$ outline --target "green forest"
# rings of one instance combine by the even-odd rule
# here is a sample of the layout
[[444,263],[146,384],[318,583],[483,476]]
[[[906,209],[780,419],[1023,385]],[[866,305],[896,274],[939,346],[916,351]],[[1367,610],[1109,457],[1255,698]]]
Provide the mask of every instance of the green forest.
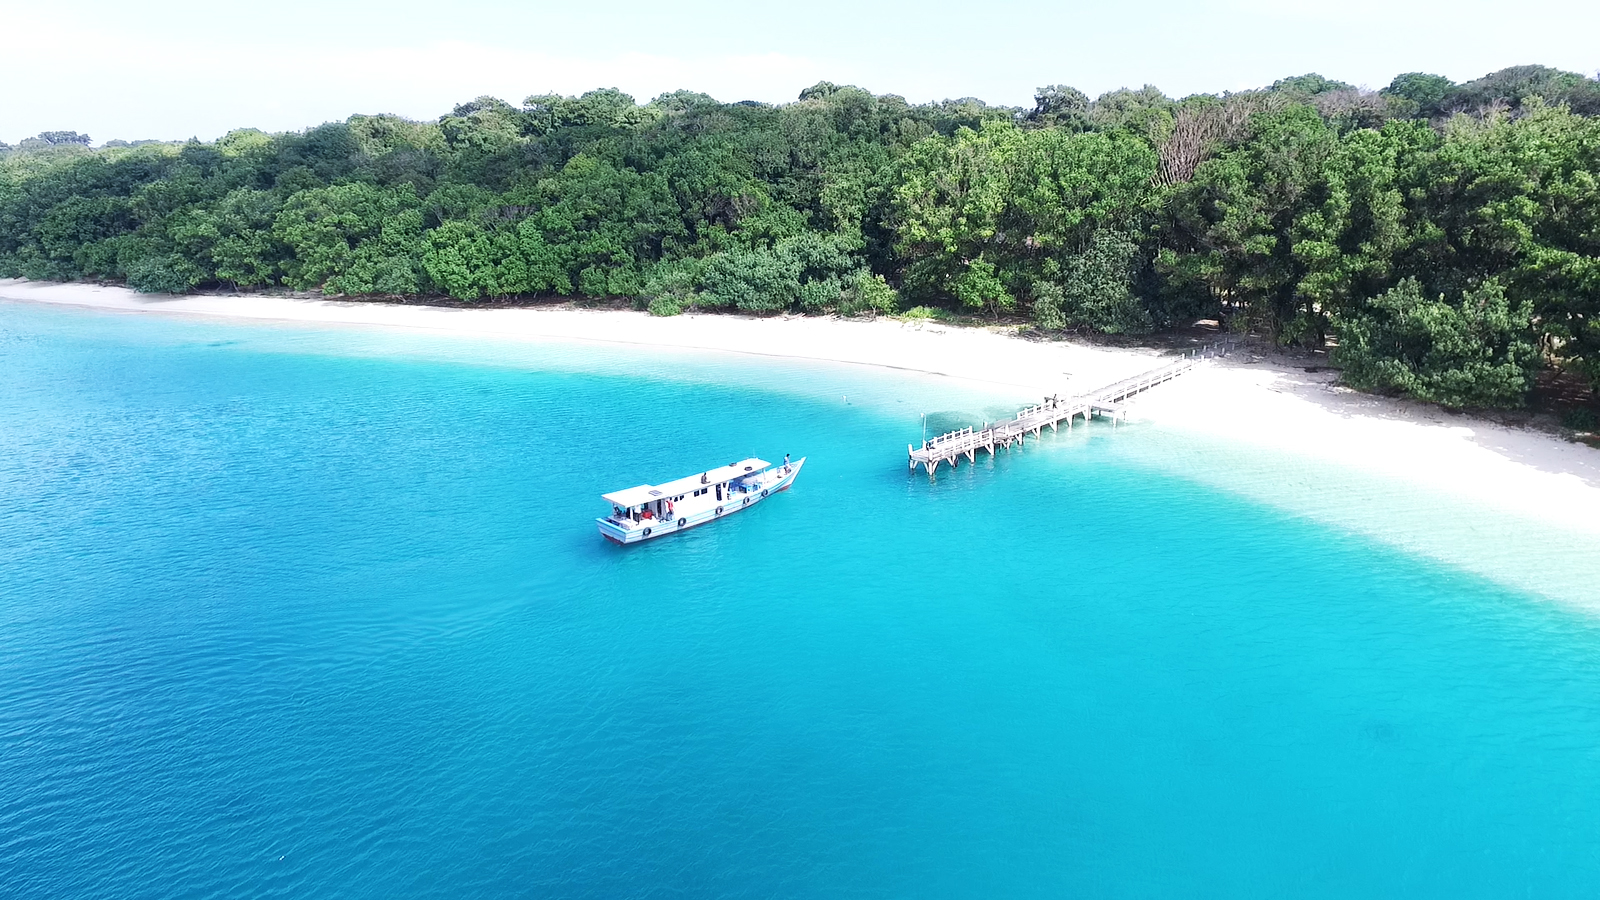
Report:
[[508,298],[624,298],[661,316],[689,309],[850,315],[969,316],[1025,323],[1043,333],[1146,334],[1208,318],[1289,348],[1328,349],[1351,386],[1467,408],[1520,407],[1541,375],[1558,370],[1600,385],[1600,81],[1543,66],[1518,66],[1465,83],[1413,72],[1374,92],[1315,75],[1286,78],[1260,90],[1174,99],[1151,86],[1090,97],[1066,85],[1039,88],[1032,108],[992,106],[971,98],[924,104],[823,82],[786,104],[726,103],[684,90],[642,103],[615,89],[527,97],[518,105],[484,96],[427,123],[371,114],[282,135],[239,129],[214,142],[108,144],[96,150],[77,132],[48,132],[0,150],[0,278],[121,281],[142,292],[283,289],[355,296],[420,296],[479,302]]

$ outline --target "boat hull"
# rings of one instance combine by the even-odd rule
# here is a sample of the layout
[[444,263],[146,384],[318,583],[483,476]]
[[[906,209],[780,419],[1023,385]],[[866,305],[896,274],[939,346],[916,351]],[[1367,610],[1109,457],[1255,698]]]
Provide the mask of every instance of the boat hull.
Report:
[[652,524],[639,528],[626,528],[606,517],[596,518],[600,533],[607,540],[620,545],[630,545],[674,534],[745,511],[776,494],[789,489],[797,478],[806,460],[803,458],[790,464],[787,472],[775,480],[742,494],[731,497],[714,507],[683,515],[676,520],[654,520]]

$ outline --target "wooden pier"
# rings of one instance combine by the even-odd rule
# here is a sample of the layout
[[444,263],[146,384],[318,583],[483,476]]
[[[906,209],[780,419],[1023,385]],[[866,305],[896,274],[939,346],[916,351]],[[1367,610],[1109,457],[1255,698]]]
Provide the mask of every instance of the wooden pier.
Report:
[[1124,403],[1128,398],[1173,379],[1209,359],[1228,354],[1228,345],[1216,344],[1189,353],[1167,365],[1082,395],[1065,398],[1049,397],[1039,404],[1022,410],[1012,420],[956,430],[925,441],[920,449],[908,444],[908,467],[913,470],[921,464],[931,477],[941,463],[948,463],[955,469],[961,456],[974,463],[980,450],[993,456],[997,449],[1023,445],[1030,432],[1037,440],[1046,426],[1056,431],[1064,421],[1070,430],[1075,419],[1081,415],[1086,423],[1094,416],[1110,418],[1114,426],[1118,419],[1127,419]]

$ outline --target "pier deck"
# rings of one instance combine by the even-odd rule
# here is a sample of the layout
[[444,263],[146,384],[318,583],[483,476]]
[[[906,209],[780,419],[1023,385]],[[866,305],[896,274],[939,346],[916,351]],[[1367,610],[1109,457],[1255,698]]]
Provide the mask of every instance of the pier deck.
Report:
[[925,441],[920,449],[908,444],[908,467],[913,470],[921,464],[931,477],[941,463],[949,463],[954,469],[963,455],[973,463],[979,450],[993,455],[997,449],[1023,445],[1029,432],[1037,439],[1046,426],[1056,431],[1064,421],[1070,430],[1075,419],[1081,415],[1087,423],[1094,415],[1110,418],[1113,423],[1126,417],[1124,400],[1173,379],[1211,358],[1227,355],[1227,345],[1217,344],[1194,351],[1164,366],[1081,395],[1063,398],[1054,396],[1021,411],[1013,418],[1003,422],[955,430]]

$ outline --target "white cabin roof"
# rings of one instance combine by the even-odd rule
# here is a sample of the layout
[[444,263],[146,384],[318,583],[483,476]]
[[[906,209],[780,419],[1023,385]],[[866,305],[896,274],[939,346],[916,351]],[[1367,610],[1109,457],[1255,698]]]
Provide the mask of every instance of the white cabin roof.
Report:
[[700,481],[703,475],[699,473],[659,485],[642,485],[602,495],[604,500],[625,509],[664,499],[668,499],[690,494],[695,491],[769,468],[772,464],[757,458],[749,458],[741,461],[709,470],[704,473],[705,482]]

